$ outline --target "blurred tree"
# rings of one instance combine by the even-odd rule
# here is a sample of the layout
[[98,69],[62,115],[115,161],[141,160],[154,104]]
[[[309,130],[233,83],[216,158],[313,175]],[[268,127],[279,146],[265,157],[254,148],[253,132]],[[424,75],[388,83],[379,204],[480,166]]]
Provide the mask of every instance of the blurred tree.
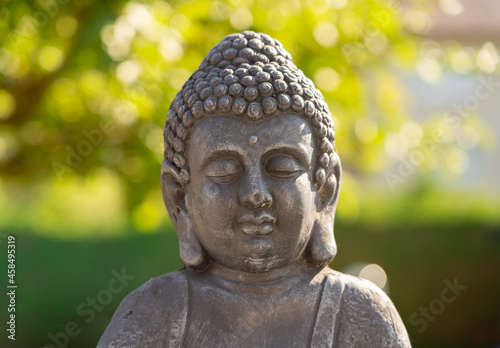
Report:
[[[393,72],[395,68],[412,67],[419,57],[418,39],[404,29],[397,2],[377,0],[294,0],[266,1],[262,0],[152,1],[39,0],[35,2],[23,1],[8,2],[1,11],[0,34],[2,45],[0,49],[0,171],[5,181],[30,183],[51,182],[59,183],[102,170],[120,180],[133,221],[153,227],[158,220],[159,170],[163,155],[162,127],[170,102],[210,48],[229,33],[248,29],[265,32],[280,40],[306,75],[312,78],[325,97],[334,116],[343,164],[348,171],[375,172],[384,170],[388,163],[386,152],[401,145],[393,137],[409,119],[404,108],[406,94],[403,84]],[[411,134],[422,132],[421,126],[412,123],[405,129]],[[350,181],[346,181],[345,192],[348,197]]]

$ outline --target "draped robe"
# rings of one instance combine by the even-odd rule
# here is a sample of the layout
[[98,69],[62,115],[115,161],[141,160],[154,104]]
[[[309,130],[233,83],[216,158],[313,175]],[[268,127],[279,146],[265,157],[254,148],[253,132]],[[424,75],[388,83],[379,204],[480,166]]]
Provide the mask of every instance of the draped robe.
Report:
[[[315,323],[311,335],[311,347],[336,347],[340,348],[357,347],[404,348],[411,347],[406,330],[393,304],[386,294],[371,282],[347,275],[326,268],[322,270],[324,276]],[[189,273],[185,269],[157,277],[147,282],[127,296],[119,306],[96,348],[140,347],[147,348],[182,347],[186,331],[190,301],[190,288]]]

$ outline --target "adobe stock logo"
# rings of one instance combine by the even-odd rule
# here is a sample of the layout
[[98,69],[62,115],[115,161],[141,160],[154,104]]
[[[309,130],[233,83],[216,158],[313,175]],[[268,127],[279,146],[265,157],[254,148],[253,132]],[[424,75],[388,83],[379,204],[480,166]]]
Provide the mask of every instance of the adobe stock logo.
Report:
[[71,339],[73,339],[82,333],[86,325],[90,324],[105,307],[110,304],[115,296],[121,292],[128,286],[130,281],[136,278],[135,276],[127,274],[124,267],[119,273],[116,269],[111,270],[112,277],[108,282],[107,286],[103,288],[93,297],[87,297],[86,301],[81,302],[76,308],[76,314],[83,318],[83,322],[69,321],[65,324],[62,331],[55,333],[49,332],[47,336],[53,342],[44,346],[43,348],[65,348],[69,346]]
[[439,144],[447,143],[447,129],[451,130],[455,136],[461,132],[464,121],[470,117],[471,113],[477,112],[481,102],[486,100],[494,95],[500,85],[500,81],[494,80],[492,75],[487,75],[487,79],[483,76],[479,77],[479,82],[476,86],[473,93],[464,98],[461,104],[455,104],[447,110],[442,119],[444,124],[436,128],[428,138],[422,140],[420,144],[409,152],[405,157],[399,156],[397,159],[399,163],[397,170],[385,172],[384,176],[388,185],[392,192],[396,192],[396,186],[404,181],[418,169],[416,168],[423,163],[433,154],[439,150]]
[[426,330],[429,322],[434,322],[439,315],[443,313],[446,307],[446,304],[450,304],[456,300],[457,298],[468,286],[458,284],[456,276],[452,283],[446,279],[443,282],[446,287],[442,289],[440,297],[435,299],[430,302],[428,308],[420,307],[418,313],[416,312],[412,313],[409,318],[409,323],[413,326],[420,326],[417,331],[421,333]]
[[104,142],[106,134],[110,133],[114,128],[112,121],[104,119],[100,121],[99,127],[89,131],[83,128],[82,133],[85,136],[86,140],[82,140],[73,148],[69,146],[65,146],[66,151],[65,162],[64,164],[54,160],[51,165],[58,180],[62,180],[65,174],[73,171],[73,169],[80,165],[83,161],[85,157],[89,156],[94,150]]

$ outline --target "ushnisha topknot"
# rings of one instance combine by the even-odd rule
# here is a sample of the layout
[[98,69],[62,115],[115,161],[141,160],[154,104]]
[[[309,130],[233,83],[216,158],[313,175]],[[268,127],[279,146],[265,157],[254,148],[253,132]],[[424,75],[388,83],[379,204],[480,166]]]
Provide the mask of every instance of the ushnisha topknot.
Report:
[[319,186],[325,181],[327,171],[331,169],[335,135],[333,122],[327,105],[321,93],[294,63],[292,58],[280,42],[266,34],[249,31],[235,34],[230,34],[210,50],[198,68],[186,82],[171,103],[164,128],[164,158],[177,167],[183,184],[187,184],[190,180],[189,167],[185,157],[186,143],[191,131],[200,120],[213,115],[232,115],[256,121],[284,112],[298,113],[309,123],[315,136],[317,153],[317,162],[314,179]]

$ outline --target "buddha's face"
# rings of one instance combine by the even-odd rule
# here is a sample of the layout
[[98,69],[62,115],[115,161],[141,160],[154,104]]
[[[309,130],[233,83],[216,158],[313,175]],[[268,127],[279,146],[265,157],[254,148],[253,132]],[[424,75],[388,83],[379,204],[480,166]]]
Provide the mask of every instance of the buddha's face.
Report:
[[307,122],[300,115],[284,113],[258,122],[222,115],[209,117],[199,123],[192,132],[188,143],[187,158],[190,166],[191,180],[186,189],[185,203],[199,241],[212,260],[224,266],[246,272],[259,273],[282,268],[300,257],[308,241],[316,214],[317,192],[312,182],[312,172],[315,155],[313,134]]

